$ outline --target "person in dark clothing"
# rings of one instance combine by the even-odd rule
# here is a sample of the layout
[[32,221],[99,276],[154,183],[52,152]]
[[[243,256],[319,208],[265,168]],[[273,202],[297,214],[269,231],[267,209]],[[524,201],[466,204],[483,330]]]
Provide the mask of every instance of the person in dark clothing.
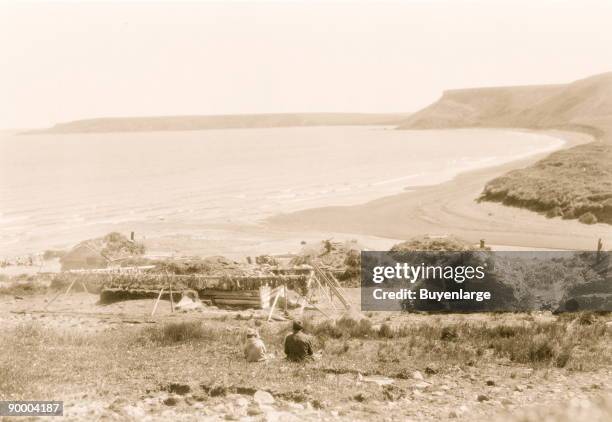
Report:
[[311,338],[303,332],[303,324],[299,321],[294,321],[292,326],[293,332],[285,337],[284,345],[284,349],[287,359],[293,361],[303,361],[308,359],[312,359],[314,355]]

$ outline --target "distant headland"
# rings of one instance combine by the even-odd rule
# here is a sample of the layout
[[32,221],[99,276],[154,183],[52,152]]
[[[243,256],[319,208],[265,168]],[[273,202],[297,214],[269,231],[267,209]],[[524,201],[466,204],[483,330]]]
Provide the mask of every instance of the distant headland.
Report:
[[166,131],[185,131],[217,129],[287,127],[310,126],[376,125],[388,125],[395,126],[400,124],[408,117],[410,113],[391,113],[385,114],[361,113],[275,113],[273,114],[200,115],[164,116],[142,117],[113,117],[79,120],[63,123],[59,123],[50,128],[24,132],[24,134],[90,133],[133,132]]

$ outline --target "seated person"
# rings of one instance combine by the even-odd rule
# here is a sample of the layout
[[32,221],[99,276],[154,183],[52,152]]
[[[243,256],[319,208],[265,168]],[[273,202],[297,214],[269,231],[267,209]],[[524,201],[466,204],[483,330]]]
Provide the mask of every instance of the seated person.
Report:
[[259,336],[259,333],[253,329],[249,329],[247,333],[247,339],[245,349],[245,357],[248,362],[258,362],[265,361],[267,358],[265,345]]
[[303,324],[299,321],[294,321],[292,327],[293,332],[286,336],[284,343],[284,349],[287,359],[294,361],[301,361],[313,359],[314,355],[313,351],[311,338],[303,332]]

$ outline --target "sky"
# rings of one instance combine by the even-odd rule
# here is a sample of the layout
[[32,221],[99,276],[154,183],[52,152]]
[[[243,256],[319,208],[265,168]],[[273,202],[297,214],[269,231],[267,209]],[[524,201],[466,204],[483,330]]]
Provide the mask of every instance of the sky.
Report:
[[9,2],[0,2],[0,129],[47,127],[55,123],[94,117],[287,112],[413,112],[438,99],[445,89],[484,86],[563,83],[612,70],[612,0],[467,1],[455,0],[407,1],[227,1],[217,2]]

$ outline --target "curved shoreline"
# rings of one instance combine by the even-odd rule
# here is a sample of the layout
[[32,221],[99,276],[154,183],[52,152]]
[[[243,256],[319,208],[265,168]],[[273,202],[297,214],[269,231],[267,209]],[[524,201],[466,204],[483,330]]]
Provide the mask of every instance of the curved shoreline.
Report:
[[[501,165],[462,173],[451,180],[437,185],[421,186],[412,191],[386,197],[355,206],[317,208],[274,216],[264,222],[271,228],[292,231],[330,231],[393,238],[408,238],[418,235],[442,235],[453,234],[475,243],[484,238],[488,244],[540,248],[563,249],[593,249],[599,237],[607,244],[612,244],[612,235],[599,224],[588,226],[573,220],[549,219],[531,211],[488,202],[479,203],[475,201],[488,181],[509,171],[527,166],[549,155],[550,151]],[[598,141],[586,133],[547,130],[534,133],[553,135],[567,141],[560,149],[567,149],[577,145]]]

